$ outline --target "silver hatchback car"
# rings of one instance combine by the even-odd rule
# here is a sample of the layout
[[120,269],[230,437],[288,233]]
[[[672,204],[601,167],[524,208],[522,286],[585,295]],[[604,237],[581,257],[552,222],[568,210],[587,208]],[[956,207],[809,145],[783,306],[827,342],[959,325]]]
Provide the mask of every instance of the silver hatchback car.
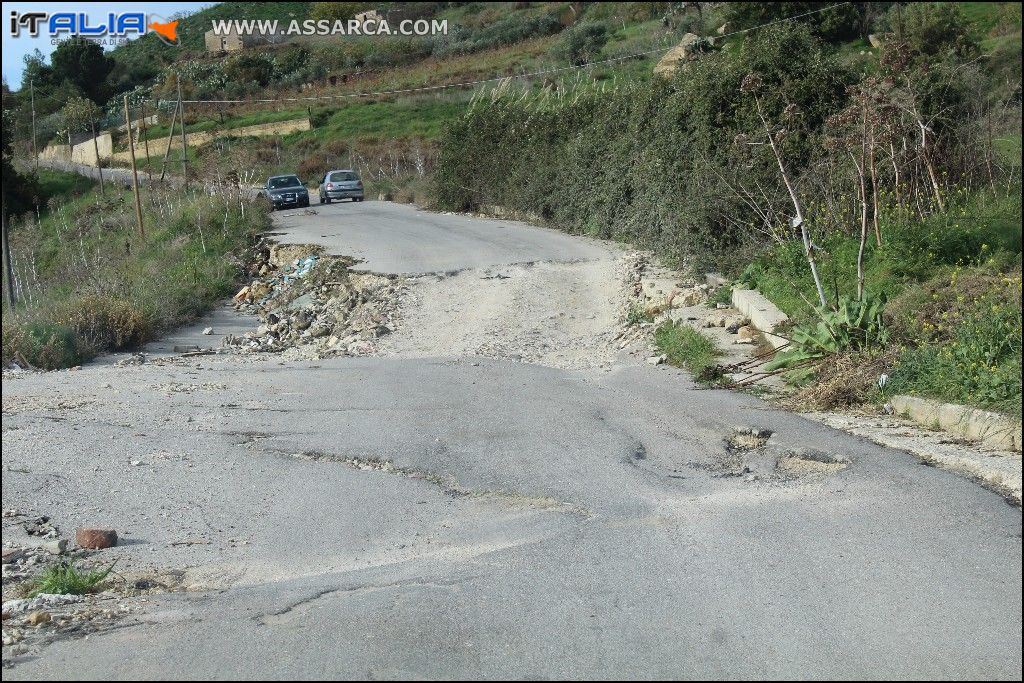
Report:
[[350,199],[356,202],[361,202],[364,198],[364,191],[363,184],[356,172],[352,170],[331,170],[324,175],[319,185],[319,196],[321,204],[328,204],[333,200]]

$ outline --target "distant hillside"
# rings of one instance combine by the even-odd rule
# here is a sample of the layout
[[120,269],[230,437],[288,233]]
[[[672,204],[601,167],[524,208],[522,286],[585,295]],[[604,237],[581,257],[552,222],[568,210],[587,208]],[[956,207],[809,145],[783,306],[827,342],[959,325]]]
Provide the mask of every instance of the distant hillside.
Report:
[[150,77],[163,67],[191,51],[201,51],[204,47],[204,35],[211,27],[211,21],[223,19],[274,19],[287,21],[296,18],[303,19],[309,14],[310,2],[226,2],[216,4],[180,19],[178,33],[183,46],[181,50],[168,49],[155,34],[149,34],[111,51],[113,58],[130,72],[137,74],[151,72]]

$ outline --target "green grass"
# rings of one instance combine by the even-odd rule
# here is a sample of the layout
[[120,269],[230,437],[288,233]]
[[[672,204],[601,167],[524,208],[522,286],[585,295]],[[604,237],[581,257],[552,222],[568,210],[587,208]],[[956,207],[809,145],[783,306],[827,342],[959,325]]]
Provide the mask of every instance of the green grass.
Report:
[[[229,131],[233,129],[269,123],[273,123],[306,117],[308,113],[306,108],[281,111],[260,111],[223,117],[217,116],[191,123],[186,126],[186,133],[214,131]],[[142,140],[161,141],[166,138],[169,132],[169,121],[167,126],[161,125],[148,127]],[[180,125],[176,124],[175,129],[175,135],[180,135]],[[138,144],[136,150],[138,152]]]
[[[1021,199],[1013,195],[998,200],[978,196],[955,199],[947,213],[919,221],[890,219],[883,223],[883,246],[869,244],[865,264],[865,291],[887,297],[885,319],[890,341],[884,349],[867,349],[868,354],[882,350],[893,355],[890,392],[915,394],[990,409],[1019,416],[1021,404],[1021,314],[1020,309]],[[799,324],[813,326],[818,319],[812,305],[818,301],[800,243],[794,242],[775,247],[746,270],[740,280],[755,287]],[[822,240],[818,260],[828,299],[856,294],[856,238],[839,237]]]
[[131,192],[107,190],[106,198],[94,190],[56,206],[38,222],[29,218],[13,221],[9,235],[20,287],[18,307],[10,311],[5,300],[3,319],[3,362],[16,360],[45,369],[73,366],[101,352],[134,348],[159,332],[187,322],[236,290],[242,274],[238,264],[258,233],[270,225],[264,208],[253,201],[184,194],[179,191],[154,187],[143,192],[144,236],[137,232]]
[[35,597],[41,594],[81,595],[97,591],[99,587],[111,573],[116,562],[103,569],[84,571],[75,567],[73,561],[63,561],[46,568],[41,575],[32,580],[27,597]]
[[55,170],[40,168],[36,177],[38,185],[40,198],[62,200],[82,194],[91,190],[97,184],[92,180],[76,173],[71,173]]
[[1014,16],[1009,7],[1018,3],[994,2],[959,2],[959,6],[964,15],[973,26],[979,36],[987,36],[996,28],[1011,29],[1015,23],[1016,28],[1020,29],[1020,13],[1018,9]]
[[417,137],[431,139],[438,137],[448,122],[457,117],[466,107],[467,97],[446,97],[428,96],[404,100],[368,102],[358,101],[342,106],[314,110],[314,129],[309,131],[298,131],[285,137],[289,140],[315,139],[325,141],[370,137],[385,138]]
[[[890,216],[881,221],[883,244],[878,248],[870,238],[865,259],[865,288],[891,299],[903,291],[907,285],[924,281],[948,266],[975,264],[1021,253],[1021,199],[1013,196],[998,199],[976,197],[961,197],[947,213],[932,216],[923,222]],[[792,241],[775,247],[754,262],[740,279],[747,284],[755,287],[792,318],[799,322],[814,319],[813,304],[817,304],[817,297],[800,242]],[[843,295],[852,295],[856,292],[858,239],[839,236],[821,240],[817,258],[826,295],[833,303]]]
[[655,332],[655,343],[658,350],[667,357],[667,362],[675,366],[685,368],[698,379],[707,379],[707,372],[715,366],[715,361],[721,355],[712,339],[699,331],[684,324],[670,323],[662,324]]
[[654,319],[654,315],[643,307],[635,304],[630,306],[625,317],[625,323],[630,326],[638,325],[645,322],[652,322]]

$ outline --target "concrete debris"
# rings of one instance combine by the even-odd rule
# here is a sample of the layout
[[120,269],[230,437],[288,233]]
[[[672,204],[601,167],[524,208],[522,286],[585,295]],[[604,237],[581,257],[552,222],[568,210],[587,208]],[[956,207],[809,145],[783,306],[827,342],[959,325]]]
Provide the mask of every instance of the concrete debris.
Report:
[[28,625],[39,626],[50,622],[52,619],[50,612],[43,610],[39,610],[30,613],[27,618]]
[[56,555],[64,554],[67,550],[68,546],[68,541],[65,539],[60,539],[58,540],[50,541],[44,544],[43,547],[48,553]]
[[141,365],[147,362],[146,355],[142,353],[134,353],[127,358],[117,361],[114,365],[117,367],[121,367]]
[[58,534],[58,530],[50,523],[48,516],[40,516],[24,524],[24,528],[27,534],[33,536],[38,536],[47,539],[57,538]]
[[83,601],[84,597],[76,595],[48,594],[43,593],[32,598],[6,600],[2,605],[2,610],[5,615],[12,615],[43,610]]
[[[397,329],[397,299],[403,285],[400,279],[367,273],[352,272],[350,260],[318,254],[316,248],[300,245],[275,245],[268,250],[268,259],[253,270],[263,273],[235,295],[236,308],[247,314],[258,316],[261,322],[257,329],[240,337],[228,336],[223,343],[241,351],[264,352],[285,352],[297,358],[319,358],[335,356],[360,356],[375,353],[377,340]],[[284,263],[285,256],[296,257]]]
[[737,344],[752,344],[756,343],[758,336],[757,330],[748,325],[744,325],[737,328],[737,338],[735,342]]

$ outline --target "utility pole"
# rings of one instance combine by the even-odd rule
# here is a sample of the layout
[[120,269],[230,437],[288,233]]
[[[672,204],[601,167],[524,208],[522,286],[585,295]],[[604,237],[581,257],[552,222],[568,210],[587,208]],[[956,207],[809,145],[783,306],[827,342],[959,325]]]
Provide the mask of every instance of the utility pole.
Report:
[[148,135],[146,129],[146,122],[145,99],[140,104],[141,113],[140,124],[140,134],[142,137],[144,143],[147,166],[147,172],[150,182],[152,178],[152,175],[148,142]]
[[32,149],[33,153],[35,170],[38,175],[39,163],[38,153],[36,145],[36,126],[34,100],[34,81],[30,80],[30,92],[31,114],[32,136]]
[[184,104],[181,93],[180,74],[177,78],[177,86],[179,106],[181,110],[180,114],[181,122],[182,159],[182,164],[185,189],[187,193],[189,183],[188,179],[187,156],[187,141],[185,129],[185,115]]
[[4,267],[4,274],[6,281],[5,291],[10,310],[12,311],[17,304],[14,286],[14,281],[10,248],[7,219],[6,206],[4,204],[0,211],[0,220],[2,220],[2,252]]
[[167,144],[162,162],[161,170],[160,181],[163,182],[166,170],[166,166],[169,156],[174,134],[174,130],[180,104],[181,103],[175,103],[175,107],[172,113],[172,119],[170,123],[170,127],[167,140]]
[[136,216],[140,236],[145,236],[142,214],[135,155],[134,141],[131,135],[131,131],[128,100],[128,96],[124,95],[124,103],[125,119],[129,134],[128,136],[133,176],[133,186]]
[[101,197],[105,196],[102,168],[98,148],[98,144],[96,132],[94,112],[90,112],[90,121],[96,159],[96,164],[100,187]]

